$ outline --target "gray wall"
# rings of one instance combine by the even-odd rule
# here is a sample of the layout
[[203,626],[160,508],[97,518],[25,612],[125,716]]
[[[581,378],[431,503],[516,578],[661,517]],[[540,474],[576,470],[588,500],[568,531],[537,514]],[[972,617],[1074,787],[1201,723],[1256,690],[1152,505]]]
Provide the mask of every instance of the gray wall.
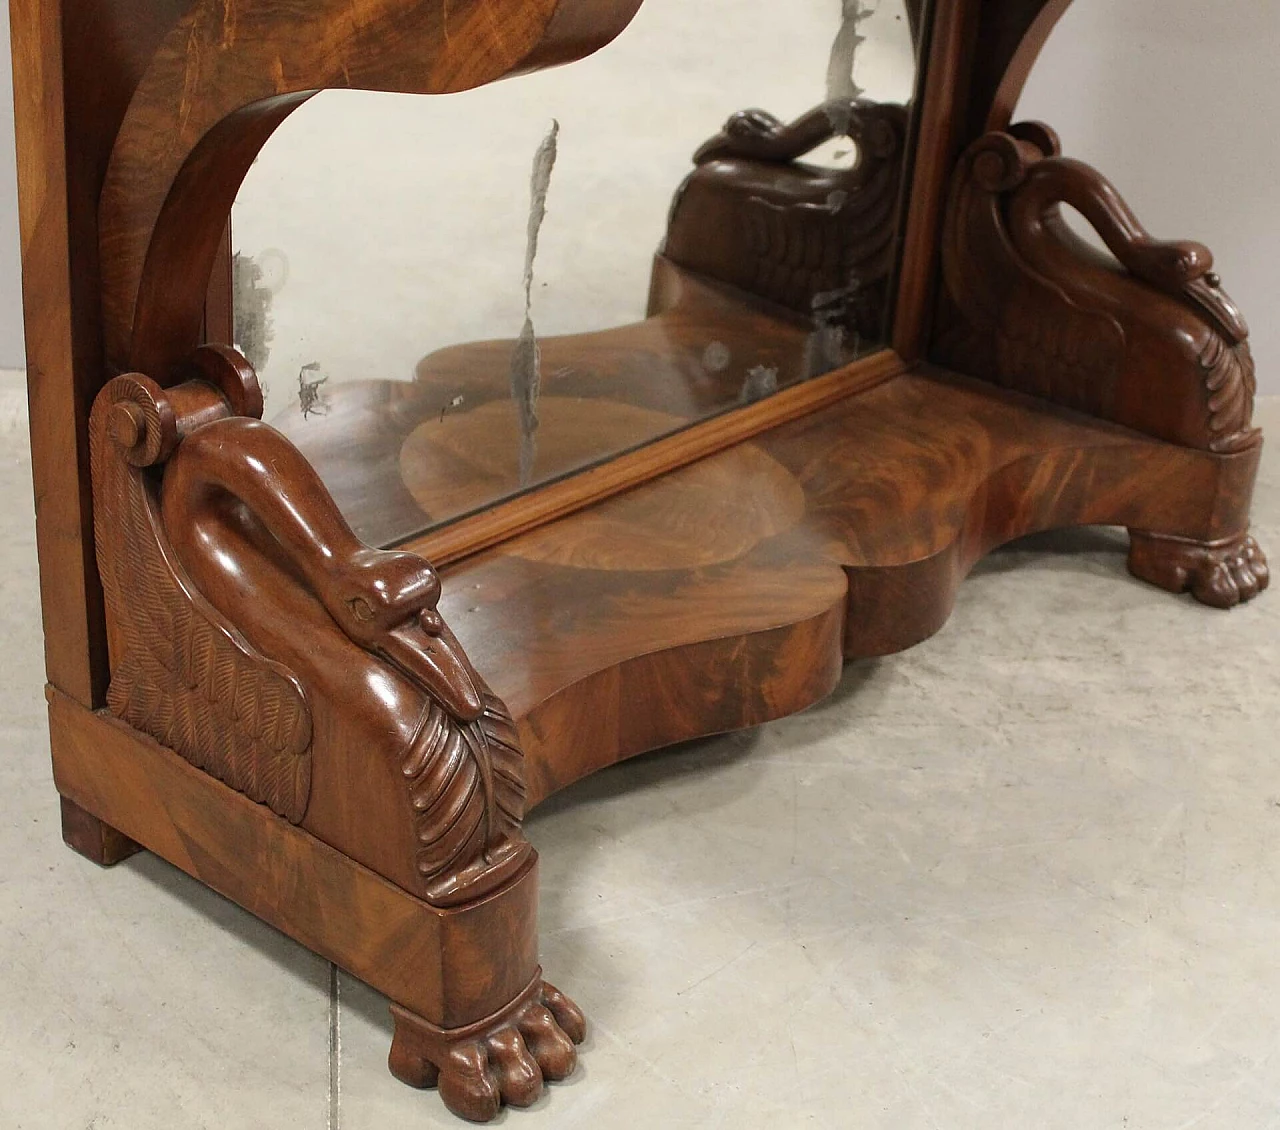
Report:
[[1280,321],[1271,314],[1280,298],[1280,208],[1275,187],[1280,177],[1280,74],[1275,61],[1280,42],[1280,2],[1267,0],[1076,0],[1043,54],[1020,105],[1020,115],[1049,121],[1061,134],[1066,152],[1098,166],[1114,183],[1157,237],[1200,239],[1213,249],[1225,286],[1250,319],[1262,393],[1280,395]]
[[[1214,248],[1227,286],[1254,321],[1254,338],[1263,392],[1280,393],[1280,320],[1269,316],[1280,293],[1280,224],[1273,188],[1280,178],[1280,73],[1275,70],[1275,52],[1280,43],[1280,4],[1259,0],[1076,0],[1034,75],[1022,107],[1023,114],[1049,120],[1062,133],[1069,152],[1099,165],[1118,185],[1154,232],[1164,236],[1201,238]],[[20,308],[12,125],[6,114],[0,127],[0,368],[20,368],[23,357]],[[9,105],[8,21],[4,21],[0,95]]]
[[21,319],[20,256],[17,229],[17,206],[14,138],[11,111],[12,104],[11,89],[12,84],[8,16],[0,21],[0,99],[4,108],[0,112],[0,369],[17,369],[23,366],[24,351]]

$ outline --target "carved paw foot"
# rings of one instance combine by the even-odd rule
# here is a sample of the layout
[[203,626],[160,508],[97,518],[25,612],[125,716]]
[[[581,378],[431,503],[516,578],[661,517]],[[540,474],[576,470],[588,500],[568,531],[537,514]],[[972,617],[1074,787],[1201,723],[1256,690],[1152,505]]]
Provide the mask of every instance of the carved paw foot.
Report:
[[1190,592],[1200,602],[1216,608],[1228,609],[1253,598],[1268,587],[1270,578],[1266,557],[1253,537],[1247,534],[1221,543],[1206,544],[1179,538],[1131,530],[1129,568],[1133,575],[1174,593]]
[[403,1082],[419,1088],[437,1086],[447,1107],[458,1116],[481,1123],[495,1117],[503,1104],[530,1106],[541,1094],[544,1082],[565,1079],[577,1067],[576,1045],[585,1038],[585,1018],[569,997],[541,979],[540,971],[531,984],[512,1004],[494,1016],[463,1029],[443,1030],[392,1004],[395,1032],[389,1060],[390,1071]]

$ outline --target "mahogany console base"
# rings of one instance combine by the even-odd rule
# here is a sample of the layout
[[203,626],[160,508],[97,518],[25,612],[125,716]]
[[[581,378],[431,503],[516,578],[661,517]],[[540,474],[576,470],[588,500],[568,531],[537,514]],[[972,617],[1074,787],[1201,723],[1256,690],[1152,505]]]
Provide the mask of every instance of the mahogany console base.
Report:
[[[473,1119],[487,1119],[573,1068],[583,1018],[541,975],[537,941],[537,854],[521,829],[526,811],[557,790],[624,758],[695,737],[757,725],[812,705],[837,687],[846,658],[888,655],[924,641],[945,623],[964,575],[994,546],[1047,529],[1103,523],[1132,530],[1131,573],[1223,609],[1255,596],[1270,578],[1247,518],[1263,438],[1251,421],[1257,378],[1246,325],[1201,243],[1155,239],[1101,173],[1066,157],[1052,128],[1011,118],[1034,59],[1070,0],[910,0],[907,22],[923,47],[911,107],[841,96],[787,123],[757,109],[736,114],[701,148],[673,204],[644,322],[595,333],[457,345],[424,359],[417,383],[371,380],[333,389],[328,419],[299,405],[282,432],[262,423],[263,390],[236,337],[226,233],[239,185],[276,126],[319,91],[343,88],[446,95],[585,57],[621,35],[643,0],[12,0],[27,354],[54,775],[67,843],[102,866],[146,847],[388,996],[395,1020],[391,1070]],[[805,155],[838,137],[858,151],[851,169],[822,169]],[[1081,214],[1111,253],[1103,258],[1062,220],[1063,207]],[[839,51],[863,41],[847,3]],[[352,316],[349,331],[373,349],[376,328]]]
[[[1258,449],[1225,456],[1173,445],[974,381],[932,371],[894,375],[835,404],[465,560],[445,571],[440,608],[485,679],[509,706],[524,752],[528,805],[613,762],[677,741],[758,724],[814,704],[836,687],[845,658],[889,654],[924,640],[946,621],[960,580],[983,554],[1009,539],[1055,527],[1104,523],[1134,529],[1130,569],[1144,579],[1222,607],[1250,598],[1269,582],[1265,562],[1246,525]],[[548,1082],[572,1072],[586,1025],[573,1003],[541,979],[536,938],[536,857],[498,889],[472,902],[442,908],[425,902],[105,712],[92,712],[50,688],[52,747],[67,843],[102,865],[145,846],[389,996],[395,1023],[390,1070],[411,1086],[438,1086],[449,1108],[469,1119],[491,1119],[502,1104],[528,1105]]]
[[530,804],[605,765],[666,744],[754,725],[803,709],[832,691],[845,659],[889,655],[927,639],[946,623],[962,578],[991,549],[1024,535],[1070,526],[1111,525],[1136,530],[1130,568],[1137,577],[1221,607],[1249,599],[1268,585],[1264,554],[1248,536],[1248,515],[1261,447],[1226,456],[1173,444],[939,369],[898,374],[798,420],[447,568],[441,608],[479,669],[513,712],[523,741]]

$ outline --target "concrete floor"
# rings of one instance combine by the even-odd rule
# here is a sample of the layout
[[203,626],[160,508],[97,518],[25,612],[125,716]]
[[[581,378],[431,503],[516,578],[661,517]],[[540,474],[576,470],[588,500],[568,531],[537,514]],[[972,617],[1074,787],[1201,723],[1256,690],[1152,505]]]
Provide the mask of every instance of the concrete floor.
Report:
[[[831,702],[756,732],[685,746],[605,773],[547,804],[527,825],[543,857],[542,948],[547,974],[583,1004],[593,1025],[578,1074],[526,1111],[501,1116],[510,1127],[833,1127],[946,1130],[1280,1128],[1280,738],[1280,592],[1226,616],[1142,586],[1124,573],[1120,535],[1086,531],[1038,539],[992,557],[965,586],[954,619],[938,637],[900,658],[852,665]],[[385,1071],[390,1026],[383,999],[149,854],[103,872],[61,846],[43,717],[39,623],[26,441],[10,422],[0,444],[0,611],[3,756],[0,760],[0,1127],[13,1130],[372,1129],[458,1126],[433,1093],[411,1092]],[[1280,554],[1280,458],[1271,453],[1257,503],[1259,539]],[[1277,435],[1280,402],[1265,411]]]

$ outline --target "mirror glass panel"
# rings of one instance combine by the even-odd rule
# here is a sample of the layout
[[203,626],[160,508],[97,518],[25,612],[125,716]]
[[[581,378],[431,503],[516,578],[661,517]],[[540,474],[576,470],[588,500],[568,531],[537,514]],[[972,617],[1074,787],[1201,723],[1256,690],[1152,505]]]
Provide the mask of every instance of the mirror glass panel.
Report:
[[292,115],[267,144],[241,189],[232,218],[236,340],[258,370],[267,393],[265,417],[308,454],[360,537],[385,546],[405,539],[843,365],[882,347],[887,335],[923,0],[646,0],[631,26],[612,44],[585,61],[455,95],[423,97],[348,91],[321,93]]

